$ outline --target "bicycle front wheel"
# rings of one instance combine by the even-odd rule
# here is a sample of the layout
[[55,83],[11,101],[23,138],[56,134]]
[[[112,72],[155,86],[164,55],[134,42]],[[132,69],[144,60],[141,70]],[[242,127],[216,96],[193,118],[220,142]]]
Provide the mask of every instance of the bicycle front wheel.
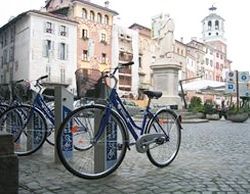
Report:
[[122,118],[115,112],[102,105],[86,105],[71,112],[64,120],[59,129],[56,140],[58,155],[63,165],[73,174],[79,177],[89,179],[95,179],[107,176],[118,168],[124,158],[126,151],[127,135],[123,123],[121,122]]
[[158,167],[163,167],[167,166],[174,160],[178,153],[180,147],[181,139],[181,126],[179,122],[180,122],[177,115],[172,111],[168,109],[160,109],[156,114],[149,122],[148,129],[147,127],[146,133],[153,134],[161,134],[163,135],[152,144],[150,146],[148,150],[147,151],[147,155],[151,163]]
[[31,154],[38,150],[43,144],[46,138],[47,134],[47,126],[46,121],[42,113],[37,109],[29,105],[20,105],[11,108],[5,111],[1,116],[0,121],[0,125],[1,129],[0,130],[8,132],[12,134],[14,138],[14,151],[17,155],[22,156]]

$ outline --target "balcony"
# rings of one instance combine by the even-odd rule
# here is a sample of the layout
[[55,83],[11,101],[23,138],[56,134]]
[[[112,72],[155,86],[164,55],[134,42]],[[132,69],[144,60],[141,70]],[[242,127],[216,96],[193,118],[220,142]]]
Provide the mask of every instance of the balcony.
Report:
[[52,33],[52,28],[46,28],[46,32],[48,33]]
[[132,71],[129,67],[125,67],[120,69],[119,70],[119,74],[127,74],[131,75]]
[[62,36],[66,36],[66,32],[65,31],[61,31],[63,32],[60,32],[61,37]]

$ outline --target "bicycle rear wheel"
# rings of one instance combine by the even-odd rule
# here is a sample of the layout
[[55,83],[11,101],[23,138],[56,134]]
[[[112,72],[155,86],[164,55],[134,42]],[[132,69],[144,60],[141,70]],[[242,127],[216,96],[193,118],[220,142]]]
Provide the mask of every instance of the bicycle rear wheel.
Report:
[[168,109],[160,109],[156,114],[149,122],[148,129],[147,127],[146,133],[152,134],[159,133],[157,134],[162,134],[162,137],[158,139],[152,144],[150,146],[146,153],[151,163],[158,167],[163,167],[167,166],[174,160],[178,153],[180,147],[181,139],[181,126],[179,122],[180,122],[176,114],[172,111]]
[[[79,177],[89,179],[95,179],[104,177],[110,174],[118,168],[124,158],[126,152],[127,134],[124,126],[119,115],[113,111],[109,109],[110,112],[108,113],[106,107],[102,105],[87,105],[72,111],[64,120],[59,129],[56,140],[58,155],[63,165],[73,174]],[[108,118],[107,114],[110,114]]]
[[0,125],[1,129],[0,130],[8,132],[13,134],[14,140],[14,150],[17,155],[22,156],[31,154],[38,150],[43,144],[46,138],[47,134],[47,126],[45,118],[39,110],[29,105],[20,105],[11,108],[5,111],[1,116],[0,121]]

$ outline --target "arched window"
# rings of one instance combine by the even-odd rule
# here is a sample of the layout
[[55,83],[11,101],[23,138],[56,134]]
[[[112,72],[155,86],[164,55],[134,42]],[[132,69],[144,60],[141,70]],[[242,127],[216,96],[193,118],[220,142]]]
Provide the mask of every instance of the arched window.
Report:
[[87,19],[87,10],[83,8],[82,11],[82,17],[83,19]]
[[104,17],[104,24],[109,24],[109,18],[106,14]]
[[208,21],[208,30],[211,30],[212,26],[212,22],[210,21]]
[[95,15],[94,11],[90,11],[90,20],[93,21],[95,20]]
[[215,29],[218,30],[219,28],[219,21],[217,19],[215,22]]
[[97,21],[98,23],[102,23],[102,17],[101,13],[98,13],[97,16]]

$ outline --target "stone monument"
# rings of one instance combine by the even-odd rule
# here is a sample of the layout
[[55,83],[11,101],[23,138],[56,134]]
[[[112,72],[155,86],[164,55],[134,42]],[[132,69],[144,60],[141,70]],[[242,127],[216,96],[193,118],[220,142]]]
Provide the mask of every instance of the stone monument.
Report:
[[163,96],[159,99],[153,102],[154,104],[165,105],[172,105],[176,108],[181,109],[181,99],[178,95],[178,71],[182,68],[177,62],[174,57],[174,46],[175,42],[174,35],[174,29],[175,27],[173,19],[168,15],[164,15],[162,14],[157,17],[153,18],[152,28],[152,38],[156,40],[156,45],[155,50],[156,58],[155,62],[151,66],[153,73],[153,90],[158,91],[163,91]]

